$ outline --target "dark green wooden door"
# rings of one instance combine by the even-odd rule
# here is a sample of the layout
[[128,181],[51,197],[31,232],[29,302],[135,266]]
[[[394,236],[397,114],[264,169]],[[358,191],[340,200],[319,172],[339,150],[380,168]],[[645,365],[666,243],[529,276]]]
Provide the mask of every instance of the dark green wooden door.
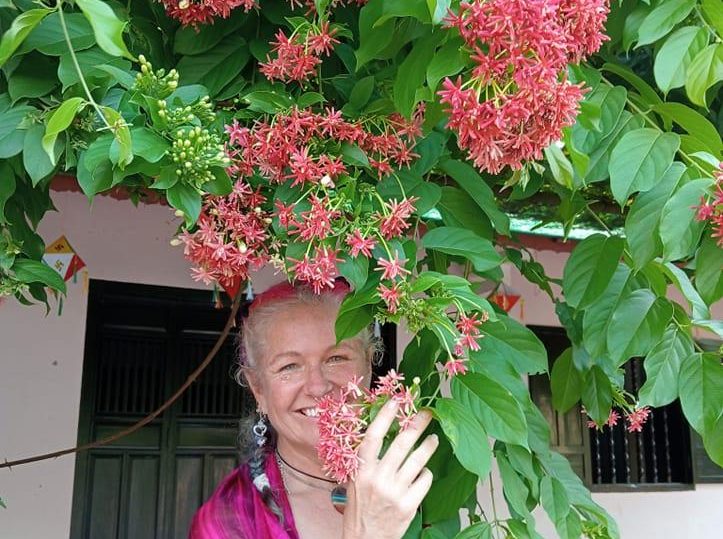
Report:
[[[194,385],[162,416],[136,433],[108,446],[77,455],[71,538],[107,539],[186,538],[192,515],[220,481],[237,463],[236,447],[237,422],[250,402],[247,393],[234,382],[231,375],[235,351],[235,339],[229,338],[222,351]],[[158,407],[178,388],[211,348],[225,322],[229,310],[214,310],[208,292],[93,281],[90,289],[78,443],[95,440],[128,426]]]

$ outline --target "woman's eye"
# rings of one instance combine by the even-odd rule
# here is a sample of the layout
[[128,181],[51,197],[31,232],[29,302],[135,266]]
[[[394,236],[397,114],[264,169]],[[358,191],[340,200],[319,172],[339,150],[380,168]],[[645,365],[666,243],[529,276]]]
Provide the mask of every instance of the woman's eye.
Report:
[[290,363],[285,365],[278,369],[278,372],[288,372],[294,370],[297,366],[298,365],[294,363]]
[[345,356],[341,356],[335,355],[337,356],[331,356],[328,361],[331,363],[338,363],[342,362],[347,361],[347,358]]

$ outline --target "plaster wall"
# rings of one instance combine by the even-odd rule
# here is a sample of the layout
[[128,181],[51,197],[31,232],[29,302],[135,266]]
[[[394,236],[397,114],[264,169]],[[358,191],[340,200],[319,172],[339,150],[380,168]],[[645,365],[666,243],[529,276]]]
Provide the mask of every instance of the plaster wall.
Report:
[[[72,446],[76,444],[86,318],[87,291],[81,276],[76,283],[69,282],[62,316],[52,313],[46,317],[43,307],[22,307],[13,301],[0,303],[0,460],[9,460]],[[90,208],[82,194],[56,191],[52,196],[59,212],[49,214],[41,225],[40,233],[49,244],[63,233],[86,262],[90,278],[190,288],[202,288],[192,281],[180,248],[170,247],[169,242],[178,224],[167,206],[144,205],[135,208],[128,202],[99,196]],[[9,507],[0,510],[0,539],[63,539],[69,536],[75,457],[65,457],[0,471],[0,495]],[[595,494],[595,498],[616,516],[624,538],[703,538],[719,536],[720,508],[723,504],[723,485],[698,486],[694,491],[666,493]],[[524,296],[524,305],[518,304],[511,314],[529,324],[553,325],[556,320],[552,304],[543,293],[528,284],[511,269],[506,268],[506,281],[512,290]],[[567,255],[550,250],[536,253],[550,275],[559,277]],[[262,290],[277,280],[270,272],[261,272],[254,280],[255,290]],[[552,527],[543,523],[540,530],[545,537],[555,537]],[[408,336],[399,335],[399,352],[409,340]],[[480,495],[487,508],[489,494],[485,488]],[[496,505],[501,511],[505,504],[500,497]]]

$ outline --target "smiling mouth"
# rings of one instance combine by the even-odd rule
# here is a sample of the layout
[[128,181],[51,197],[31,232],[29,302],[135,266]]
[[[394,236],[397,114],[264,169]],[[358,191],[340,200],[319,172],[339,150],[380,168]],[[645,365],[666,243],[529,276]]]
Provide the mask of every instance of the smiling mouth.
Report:
[[318,418],[319,414],[319,409],[316,407],[308,407],[310,408],[306,408],[299,410],[300,413],[305,416],[311,418]]

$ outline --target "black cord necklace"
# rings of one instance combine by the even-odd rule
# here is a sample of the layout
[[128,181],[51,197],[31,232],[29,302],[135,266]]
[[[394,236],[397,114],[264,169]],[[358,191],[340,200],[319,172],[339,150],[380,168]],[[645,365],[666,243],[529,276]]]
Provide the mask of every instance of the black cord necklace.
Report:
[[[347,500],[346,486],[336,484],[336,481],[304,472],[288,463],[280,454],[280,452],[276,448],[275,453],[278,460],[282,465],[302,476],[303,476],[330,484],[337,485],[330,491],[331,501],[333,506],[338,512],[343,514]],[[311,487],[322,488],[317,485],[317,486],[307,483]]]

